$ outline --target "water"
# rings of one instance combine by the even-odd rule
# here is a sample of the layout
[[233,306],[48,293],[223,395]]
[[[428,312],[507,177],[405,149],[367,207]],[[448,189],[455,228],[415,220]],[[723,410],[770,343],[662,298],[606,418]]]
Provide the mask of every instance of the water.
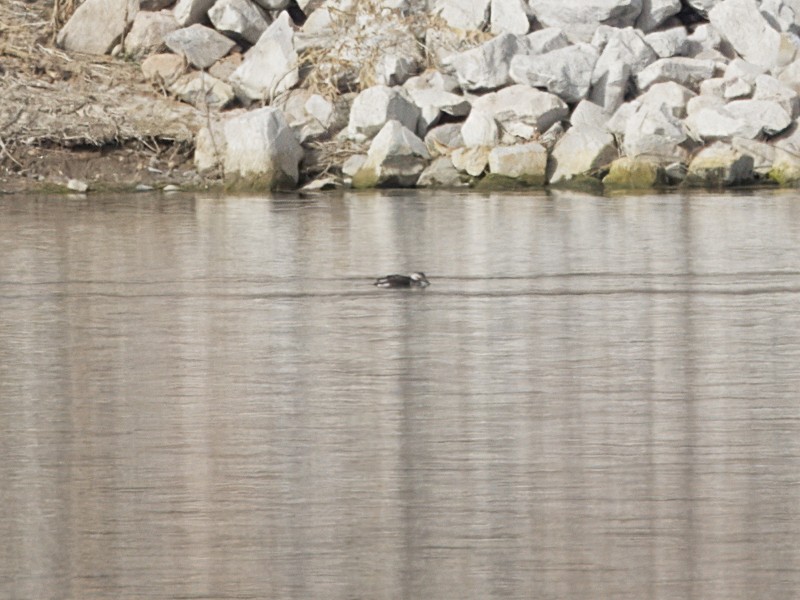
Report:
[[[0,196],[0,598],[519,599],[798,598],[800,587],[800,197],[794,193],[597,198],[573,193],[517,195],[371,193],[304,199],[127,196],[89,199]],[[423,292],[380,290],[369,285],[374,276],[424,269],[433,285]]]

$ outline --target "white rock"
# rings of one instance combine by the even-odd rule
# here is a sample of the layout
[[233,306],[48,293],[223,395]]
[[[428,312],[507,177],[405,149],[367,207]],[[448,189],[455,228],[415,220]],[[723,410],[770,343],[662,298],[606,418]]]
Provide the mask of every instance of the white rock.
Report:
[[173,10],[174,15],[176,19],[181,26],[186,27],[201,22],[206,18],[208,10],[213,6],[215,0],[178,0]]
[[224,122],[217,120],[212,120],[209,125],[201,128],[198,132],[195,140],[194,163],[195,167],[200,174],[206,175],[222,167],[225,155],[226,147],[224,128]]
[[407,90],[409,95],[416,106],[420,108],[423,127],[425,131],[437,123],[442,113],[458,117],[464,117],[469,113],[471,106],[468,100],[464,96],[432,88],[426,89],[412,89]]
[[441,16],[447,23],[451,27],[464,30],[481,30],[488,24],[490,0],[435,0],[432,13]]
[[178,29],[179,25],[170,11],[151,12],[141,11],[136,16],[129,32],[125,38],[125,54],[132,57],[139,58],[164,49],[164,36]]
[[749,97],[753,92],[753,85],[741,78],[735,78],[725,81],[724,98],[728,100]]
[[368,158],[366,154],[357,154],[351,156],[347,159],[346,159],[342,165],[342,173],[347,176],[352,177],[356,175]]
[[460,172],[464,172],[473,177],[477,177],[483,174],[488,165],[489,152],[491,148],[487,146],[477,146],[473,147],[457,148],[450,156],[454,168]]
[[416,183],[417,187],[462,187],[468,185],[468,182],[454,166],[449,156],[439,156],[433,160],[429,166],[424,169]]
[[639,90],[645,90],[653,84],[668,81],[673,81],[693,90],[697,90],[700,82],[713,76],[715,69],[715,63],[710,60],[701,60],[692,58],[676,57],[657,60],[636,75],[636,82]]
[[198,107],[207,106],[211,108],[220,109],[230,104],[236,98],[232,87],[226,83],[219,80],[204,72],[194,72],[183,76],[168,86],[170,92],[183,101]]
[[605,125],[606,129],[614,135],[620,137],[624,137],[625,132],[628,122],[636,112],[641,107],[641,103],[637,100],[626,102],[619,106],[617,110],[613,113]]
[[800,97],[797,91],[786,85],[774,77],[764,74],[755,78],[755,90],[753,96],[753,100],[773,100],[779,103],[793,118],[797,118],[800,114]]
[[716,109],[722,107],[727,103],[724,97],[720,97],[713,95],[707,95],[701,94],[694,97],[689,100],[686,107],[687,115],[692,115],[704,109]]
[[548,154],[544,146],[535,142],[509,146],[499,146],[492,148],[488,157],[489,169],[491,173],[503,176],[522,179],[527,183],[539,185],[545,183]]
[[800,1],[796,0],[762,0],[759,9],[767,21],[776,26],[779,31],[790,32],[796,34],[800,33]]
[[299,82],[298,55],[294,47],[294,34],[289,13],[283,12],[267,29],[252,48],[246,54],[243,62],[236,70],[230,79],[239,96],[249,101],[270,100],[279,94],[294,87]]
[[563,30],[557,27],[548,27],[528,34],[524,39],[524,44],[520,44],[520,51],[529,54],[541,54],[569,46],[570,44],[569,38],[564,34]]
[[392,88],[385,86],[373,86],[361,92],[354,100],[350,112],[350,117],[347,129],[347,134],[350,139],[361,141],[371,138],[384,128],[389,121],[395,120],[411,131],[415,131],[420,117],[420,109],[407,98],[400,88]]
[[462,88],[469,91],[482,90],[491,90],[504,86],[509,82],[508,69],[513,56],[525,48],[524,38],[506,32],[473,49],[451,55],[445,59],[443,67],[453,72]]
[[425,136],[424,141],[428,149],[431,156],[449,155],[456,149],[465,145],[461,133],[461,123],[448,123],[433,128]]
[[509,69],[509,76],[514,82],[544,88],[569,103],[574,103],[586,97],[591,84],[593,68],[598,58],[598,52],[590,44],[578,43],[578,44],[539,55],[518,54],[512,57]]
[[228,53],[236,45],[233,41],[212,29],[199,24],[195,24],[188,27],[171,32],[164,37],[164,41],[168,48],[176,54],[185,56],[188,62],[200,69],[206,69]]
[[465,145],[470,146],[494,145],[499,141],[510,144],[522,141],[528,141],[543,133],[558,121],[567,118],[569,111],[566,103],[555,95],[523,85],[512,85],[493,93],[487,94],[475,100],[470,114],[462,127],[462,135]]
[[69,51],[93,54],[107,54],[112,50],[136,16],[138,11],[138,0],[87,0],[78,7],[64,26],[59,32],[57,38],[57,45]]
[[704,96],[710,96],[722,100],[724,99],[725,83],[724,78],[717,77],[708,79],[702,81],[699,86],[699,93]]
[[263,8],[270,11],[277,11],[284,10],[290,4],[290,0],[253,0]]
[[400,54],[385,53],[376,61],[372,80],[375,85],[386,85],[388,86],[401,85],[417,71],[418,67],[418,62],[417,57],[410,57]]
[[613,136],[604,129],[587,126],[578,126],[568,130],[555,146],[552,153],[552,160],[550,182],[555,183],[569,180],[578,175],[584,174],[608,165],[619,156]]
[[769,136],[773,136],[787,129],[792,122],[791,116],[778,102],[771,100],[762,100],[750,99],[729,102],[725,107],[728,112],[737,118],[748,121],[758,127],[759,132]]
[[69,190],[82,193],[88,192],[89,186],[84,180],[74,179],[69,179],[66,186]]
[[420,175],[430,160],[430,156],[422,140],[396,120],[390,120],[383,127],[373,140],[368,151],[366,160],[353,179],[353,187],[363,187],[390,186],[409,187],[415,185]]
[[522,35],[527,34],[530,28],[530,24],[528,18],[528,8],[525,0],[491,0],[490,10],[491,20],[491,32],[496,35],[505,32]]
[[591,41],[595,31],[600,23],[615,27],[624,27],[633,25],[641,12],[642,0],[537,0],[529,4],[531,9],[539,22],[545,26],[553,26],[562,28],[571,40],[587,42]]
[[669,18],[679,12],[681,8],[681,4],[680,0],[642,0],[642,9],[640,14],[636,21],[636,28],[645,32],[649,32],[656,29]]
[[449,92],[459,92],[460,90],[457,80],[452,76],[433,69],[429,69],[417,76],[409,78],[403,85],[403,88],[410,92],[413,90],[421,90],[434,89]]
[[590,126],[600,128],[604,127],[609,119],[609,115],[605,113],[604,108],[588,100],[581,100],[573,110],[569,118],[571,126]]
[[670,81],[652,85],[646,92],[638,97],[642,105],[658,107],[666,107],[670,114],[679,119],[685,118],[687,114],[687,104],[696,94],[687,88],[675,82]]
[[144,77],[149,81],[163,85],[171,83],[185,73],[187,65],[184,58],[170,53],[152,55],[143,61],[141,66]]
[[767,143],[755,140],[750,140],[742,138],[733,138],[730,145],[736,150],[753,158],[753,171],[762,176],[766,176],[773,166],[775,160],[776,154],[779,150]]
[[753,177],[753,169],[754,161],[752,157],[735,149],[729,143],[717,142],[704,148],[694,157],[689,165],[685,182],[689,185],[707,186],[712,187],[727,186],[749,182]]
[[678,147],[688,138],[686,130],[681,120],[675,116],[668,105],[641,104],[626,121],[622,146],[625,155],[630,157],[645,156],[670,157],[683,157],[683,150]]
[[593,43],[596,47],[602,47],[602,52],[594,67],[591,79],[593,87],[590,97],[592,101],[602,106],[610,115],[622,102],[627,91],[630,74],[639,73],[658,58],[654,50],[645,42],[640,33],[631,28],[619,30],[601,26],[596,33]]
[[235,180],[242,179],[249,185],[263,186],[270,189],[296,185],[298,178],[298,165],[303,156],[302,148],[292,133],[280,110],[270,107],[264,107],[228,120],[224,125],[224,134],[226,142],[224,165],[225,176]]
[[658,31],[647,34],[644,38],[645,42],[655,51],[659,58],[668,58],[687,54],[688,34],[684,26],[678,26],[662,31]]
[[694,138],[705,141],[728,140],[734,137],[753,139],[759,135],[761,129],[760,125],[745,118],[741,118],[733,114],[724,106],[711,106],[698,109],[692,108],[685,122],[686,127],[690,130]]
[[208,11],[208,15],[215,28],[229,36],[243,40],[254,45],[270,24],[264,11],[249,0],[217,0],[213,7]]
[[690,57],[699,57],[699,55],[706,54],[714,50],[719,50],[723,48],[725,43],[719,32],[711,24],[706,23],[696,26],[694,30],[688,37],[684,54]]
[[797,48],[779,32],[772,28],[759,11],[755,0],[726,0],[714,6],[709,12],[709,21],[730,43],[739,55],[748,61],[769,68],[784,65],[793,60]]
[[686,4],[687,4],[695,10],[702,16],[706,17],[710,9],[720,2],[725,0],[686,0]]

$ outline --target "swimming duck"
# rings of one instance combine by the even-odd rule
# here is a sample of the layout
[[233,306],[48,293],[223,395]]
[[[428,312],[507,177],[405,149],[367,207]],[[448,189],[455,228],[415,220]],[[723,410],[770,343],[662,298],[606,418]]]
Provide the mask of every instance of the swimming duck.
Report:
[[427,287],[430,283],[423,272],[415,272],[408,276],[393,274],[377,279],[373,285],[383,288],[407,288],[416,287],[423,288]]

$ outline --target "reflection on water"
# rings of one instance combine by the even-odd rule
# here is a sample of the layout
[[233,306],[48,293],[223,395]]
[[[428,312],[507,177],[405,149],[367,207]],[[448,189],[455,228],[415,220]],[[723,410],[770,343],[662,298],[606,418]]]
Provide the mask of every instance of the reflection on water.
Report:
[[[0,197],[0,597],[9,598],[531,599],[794,598],[800,593],[800,197],[780,194],[620,197],[392,193],[292,199],[127,196],[95,199]],[[369,285],[374,276],[421,269],[433,282],[425,292],[381,291]]]

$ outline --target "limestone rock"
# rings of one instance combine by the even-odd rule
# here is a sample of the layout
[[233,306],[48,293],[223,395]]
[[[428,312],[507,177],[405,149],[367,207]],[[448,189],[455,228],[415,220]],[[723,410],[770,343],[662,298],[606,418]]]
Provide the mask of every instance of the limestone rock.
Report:
[[285,9],[290,5],[290,0],[253,0],[263,8],[270,11],[280,11]]
[[700,82],[713,76],[715,69],[715,63],[711,60],[703,60],[691,58],[676,57],[657,60],[636,75],[636,81],[638,89],[643,91],[653,84],[668,81],[673,81],[693,90],[697,90]]
[[234,101],[235,95],[231,86],[204,72],[194,72],[183,76],[168,86],[170,92],[183,101],[200,108],[205,106],[216,109],[222,109]]
[[423,142],[410,130],[396,120],[390,120],[383,127],[373,140],[367,154],[367,159],[353,179],[353,186],[358,188],[388,186],[410,187],[415,185],[420,175],[431,158]]
[[[604,108],[607,113],[611,114],[621,105],[628,91],[631,74],[638,73],[657,60],[658,56],[637,31],[631,28],[619,30],[602,27],[597,30],[593,44],[597,47],[602,46],[602,51],[594,67],[591,79],[592,87],[590,99]],[[601,35],[607,39],[604,46],[599,38]]]
[[520,51],[532,55],[541,54],[569,46],[570,44],[569,38],[564,34],[563,30],[557,27],[549,27],[533,32],[524,37],[524,44],[520,44]]
[[454,168],[473,177],[481,176],[487,168],[490,149],[488,146],[474,146],[472,147],[465,147],[459,148],[453,152],[450,156]]
[[528,18],[528,7],[525,0],[491,0],[490,12],[491,18],[491,32],[496,35],[506,32],[521,35],[527,34],[530,28],[530,24]]
[[373,86],[363,91],[354,99],[350,112],[347,134],[349,138],[358,141],[363,141],[372,137],[382,130],[389,121],[395,120],[411,131],[416,131],[420,115],[420,109],[411,102],[399,88],[392,88],[385,86]]
[[469,113],[471,106],[469,101],[463,96],[449,92],[430,88],[426,89],[412,88],[407,91],[415,105],[420,108],[422,124],[425,131],[437,123],[442,113],[458,117],[464,117]]
[[681,4],[680,0],[642,0],[642,9],[636,21],[636,28],[644,32],[649,32],[655,30],[668,19],[679,12],[681,8]]
[[644,37],[644,41],[655,51],[659,58],[669,58],[686,54],[688,50],[688,34],[684,26],[679,26],[660,31],[656,31],[648,34]]
[[197,24],[177,30],[165,36],[164,40],[166,44],[174,53],[185,56],[188,62],[200,69],[206,69],[228,53],[235,44],[232,40],[210,28]]
[[592,45],[580,43],[539,55],[518,54],[512,57],[509,69],[509,76],[514,82],[542,88],[558,96],[567,103],[574,103],[586,97],[591,84],[592,72],[599,55]]
[[143,75],[150,81],[163,84],[170,84],[185,72],[187,65],[185,59],[181,56],[173,54],[156,54],[150,56],[142,62],[142,68]]
[[453,72],[462,88],[469,91],[486,90],[492,90],[506,85],[509,81],[508,71],[511,60],[514,55],[526,48],[524,38],[506,32],[475,48],[449,56],[444,62],[444,67]]
[[57,45],[68,51],[92,54],[108,54],[121,38],[130,24],[136,16],[138,11],[138,0],[87,0],[79,6],[58,34],[57,39]]
[[178,29],[179,25],[170,11],[151,12],[141,11],[136,16],[129,32],[125,38],[125,53],[134,58],[140,58],[161,50],[165,48],[164,37],[168,34]]
[[760,132],[760,127],[746,118],[739,118],[728,111],[725,105],[715,105],[692,110],[685,121],[686,126],[692,133],[693,137],[704,141],[729,140],[734,137],[742,137],[753,140]]
[[487,94],[475,100],[471,111],[462,127],[462,136],[467,146],[493,146],[499,141],[508,144],[532,140],[546,131],[554,124],[568,116],[569,110],[565,102],[556,96],[524,85],[512,85],[493,93]]
[[442,17],[450,27],[463,30],[481,30],[488,24],[490,0],[436,0],[432,12]]
[[604,186],[616,189],[648,189],[662,186],[668,183],[665,167],[662,161],[651,157],[631,157],[625,156],[612,161],[608,174],[602,179]]
[[565,182],[579,175],[587,174],[599,168],[608,166],[612,161],[618,157],[618,152],[612,135],[606,130],[594,127],[578,126],[568,130],[555,146],[552,153],[552,160],[549,169],[551,173],[549,179],[551,183]]
[[490,173],[518,179],[527,185],[541,185],[545,183],[548,154],[546,149],[540,143],[533,142],[511,146],[497,146],[490,151],[488,159]]
[[631,116],[626,122],[622,147],[625,154],[630,157],[647,156],[683,158],[683,152],[680,145],[686,141],[688,136],[682,121],[673,114],[672,110],[668,105],[642,104]]
[[243,55],[238,52],[234,52],[217,61],[208,69],[208,73],[214,77],[227,82],[235,71],[243,62]]
[[196,170],[203,175],[207,175],[222,167],[226,151],[226,146],[224,130],[224,123],[219,120],[212,120],[208,125],[201,128],[198,132],[195,140],[194,163]]
[[431,129],[425,136],[424,141],[429,152],[434,157],[451,154],[455,149],[465,146],[461,134],[461,123],[448,123]]
[[800,97],[797,91],[774,77],[765,74],[757,76],[754,82],[755,89],[753,96],[753,100],[773,100],[779,103],[793,119],[800,115]]
[[258,41],[245,55],[244,61],[231,76],[230,80],[238,95],[246,101],[270,100],[279,94],[294,87],[299,82],[298,55],[294,47],[294,34],[290,17],[283,11],[261,36]]
[[763,100],[748,99],[729,102],[724,108],[736,118],[748,121],[757,126],[759,134],[763,133],[768,136],[773,136],[787,129],[792,122],[791,116],[778,102],[771,100]]
[[427,188],[434,187],[462,187],[468,185],[468,178],[466,178],[454,167],[450,158],[446,156],[439,156],[432,161],[422,172],[416,184],[419,187]]
[[173,10],[174,15],[179,24],[183,27],[187,27],[194,24],[203,22],[207,15],[208,10],[213,6],[215,0],[178,0]]
[[739,55],[748,61],[769,68],[788,64],[794,57],[796,49],[790,41],[779,32],[773,29],[761,13],[756,0],[726,0],[717,4],[710,10],[708,15],[710,22],[730,43]]
[[748,182],[753,179],[753,158],[736,150],[729,143],[717,142],[700,151],[693,159],[689,165],[685,183],[692,186],[711,187],[729,186]]
[[800,34],[800,2],[797,0],[762,0],[759,9],[765,19],[777,29],[783,32],[790,32],[794,34]]
[[765,142],[740,138],[733,138],[731,141],[731,147],[742,153],[750,156],[754,159],[753,172],[760,177],[766,177],[773,167],[776,156],[776,152],[781,152],[773,146]]
[[644,94],[640,95],[637,99],[641,104],[650,106],[659,107],[664,106],[675,117],[679,119],[685,118],[687,114],[687,106],[689,101],[697,95],[693,92],[680,84],[670,81],[652,85]]
[[254,45],[270,24],[264,11],[249,0],[218,0],[208,12],[208,15],[215,28],[219,31],[235,39],[243,40]]
[[302,148],[292,133],[281,112],[273,107],[265,107],[228,120],[224,124],[225,149],[224,170],[226,178],[239,185],[269,189],[295,186],[298,180],[298,165],[303,156]]
[[796,187],[800,182],[800,156],[779,149],[776,153],[773,164],[768,174],[768,178],[783,186],[791,186]]
[[538,21],[545,26],[561,27],[572,41],[590,42],[596,29],[601,23],[614,27],[620,27],[632,26],[641,13],[642,5],[642,0],[538,0],[530,3],[530,7]]

